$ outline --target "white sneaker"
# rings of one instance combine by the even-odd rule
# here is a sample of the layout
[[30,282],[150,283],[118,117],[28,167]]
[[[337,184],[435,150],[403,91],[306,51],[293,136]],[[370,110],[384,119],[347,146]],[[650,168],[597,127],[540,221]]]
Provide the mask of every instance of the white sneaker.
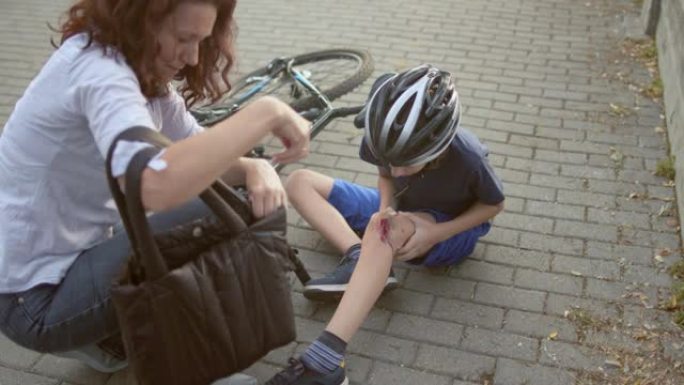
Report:
[[214,382],[210,385],[258,385],[258,382],[256,378],[241,373],[237,373],[226,378],[221,379]]
[[128,366],[128,361],[119,359],[107,353],[101,349],[96,344],[92,344],[75,350],[56,353],[51,353],[55,356],[79,360],[93,369],[103,373],[113,373],[122,370]]

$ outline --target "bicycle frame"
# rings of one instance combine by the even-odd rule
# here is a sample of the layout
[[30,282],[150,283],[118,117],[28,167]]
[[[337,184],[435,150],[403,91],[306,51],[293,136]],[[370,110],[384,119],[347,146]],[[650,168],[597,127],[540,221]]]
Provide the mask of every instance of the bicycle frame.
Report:
[[[271,61],[268,65],[269,73],[265,75],[246,79],[247,83],[256,82],[253,86],[238,95],[229,107],[208,107],[195,110],[196,117],[203,116],[210,119],[218,115],[225,115],[215,121],[214,124],[227,118],[237,111],[254,96],[275,82],[278,87],[286,84],[288,79],[294,84],[302,87],[320,102],[321,108],[314,108],[299,112],[303,117],[313,122],[309,137],[314,138],[328,124],[335,118],[359,113],[364,106],[335,108],[327,97],[300,71],[293,68],[294,58],[278,58]],[[253,153],[259,157],[265,157],[262,150],[257,150]],[[276,170],[281,170],[284,165],[272,163]]]

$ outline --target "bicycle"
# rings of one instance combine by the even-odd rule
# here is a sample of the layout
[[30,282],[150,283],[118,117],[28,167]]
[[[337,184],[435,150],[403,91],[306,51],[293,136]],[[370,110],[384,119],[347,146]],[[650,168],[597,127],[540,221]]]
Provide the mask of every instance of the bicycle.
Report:
[[[373,70],[373,62],[371,56],[365,51],[353,49],[331,49],[302,54],[290,57],[274,59],[265,66],[249,73],[236,81],[230,92],[220,101],[211,105],[197,108],[190,111],[201,125],[210,126],[226,119],[250,101],[261,95],[274,95],[285,101],[304,117],[312,122],[310,137],[315,138],[333,119],[359,113],[364,106],[348,107],[333,107],[332,101],[350,92],[368,78]],[[319,85],[323,81],[315,79],[319,74],[330,75],[330,70],[316,71],[309,67],[330,61],[335,62],[349,62],[353,68],[342,76],[342,80],[336,81],[331,85]],[[294,264],[297,277],[303,285],[311,278],[294,251],[295,255],[290,255],[290,260]],[[249,156],[269,159],[264,146],[258,146],[250,152]],[[285,166],[271,162],[278,172]],[[252,217],[250,212],[239,213],[247,218]]]
[[[273,95],[286,102],[308,120],[312,121],[311,139],[315,138],[333,119],[359,113],[363,106],[351,107],[333,107],[332,101],[350,92],[368,78],[374,70],[373,60],[367,51],[347,49],[332,49],[273,59],[266,65],[249,73],[236,81],[230,92],[220,101],[211,105],[196,108],[190,111],[201,125],[210,126],[228,118],[251,100],[263,95]],[[329,69],[316,69],[316,67],[328,64],[352,67],[341,73],[336,73]],[[263,146],[257,146],[248,156],[269,158]],[[323,84],[330,75],[341,75],[341,80],[334,81],[330,84]],[[279,172],[284,165],[273,164]],[[316,80],[321,75],[326,77]]]

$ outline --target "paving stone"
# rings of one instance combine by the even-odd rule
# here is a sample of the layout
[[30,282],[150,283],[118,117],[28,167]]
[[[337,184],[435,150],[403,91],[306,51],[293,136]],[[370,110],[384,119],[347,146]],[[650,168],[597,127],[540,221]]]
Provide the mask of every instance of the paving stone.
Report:
[[471,260],[466,260],[460,264],[451,273],[453,276],[472,280],[505,284],[509,284],[513,283],[513,277],[514,269],[509,267],[491,263]]
[[571,322],[564,318],[551,316],[538,313],[525,312],[516,310],[511,310],[507,312],[504,324],[504,330],[509,330],[516,333],[538,338],[548,338],[555,333],[556,338],[570,342],[577,342],[577,336],[575,327]]
[[624,308],[623,318],[624,322],[627,327],[643,327],[646,329],[677,331],[679,327],[673,322],[671,314],[665,311],[656,309],[649,309],[639,305],[625,305]]
[[579,220],[583,220],[585,215],[585,208],[581,206],[560,204],[556,202],[547,202],[528,200],[526,206],[526,213],[536,216],[541,216]]
[[627,245],[618,245],[602,242],[592,241],[588,241],[586,255],[591,258],[604,259],[618,262],[622,260],[629,263],[652,266],[655,252],[652,248],[646,247]]
[[518,241],[520,237],[520,232],[514,230],[496,227],[492,227],[489,233],[480,240],[490,243],[505,245],[514,246],[518,245]]
[[7,368],[0,366],[0,384],[5,385],[58,385],[61,381],[57,379],[45,377],[12,369]]
[[476,289],[475,298],[479,302],[524,310],[539,311],[543,309],[546,293],[542,292],[509,287],[484,283],[479,283]]
[[555,189],[540,187],[536,186],[524,185],[512,183],[506,183],[504,186],[507,195],[523,198],[528,198],[543,201],[548,201],[550,202],[555,201],[556,191]]
[[602,365],[605,358],[588,348],[573,344],[569,344],[564,342],[547,340],[543,340],[542,345],[540,349],[541,353],[539,362],[545,364],[564,368],[593,371],[598,370],[599,366]]
[[442,373],[452,375],[460,379],[471,381],[478,381],[483,375],[494,373],[495,363],[495,359],[487,356],[426,344],[422,344],[419,349],[416,361],[416,366]]
[[348,346],[348,351],[352,353],[381,357],[385,360],[394,362],[406,365],[412,363],[415,357],[418,346],[417,342],[376,333],[360,330],[355,336]]
[[[532,158],[533,150],[530,148],[522,146],[515,146],[493,142],[489,142],[487,146],[492,154],[507,155],[523,158]],[[492,128],[491,126],[487,128]]]
[[559,235],[576,237],[584,239],[591,239],[614,242],[617,242],[617,230],[614,226],[591,224],[585,222],[573,221],[557,220],[555,226],[554,233]]
[[[407,277],[402,283],[402,287],[406,289],[414,290],[444,297],[452,297],[464,299],[472,298],[476,283],[472,281],[468,281],[425,271],[411,271]],[[465,261],[456,268],[460,270],[464,264],[470,261]],[[473,279],[476,277],[464,277]]]
[[621,271],[620,266],[617,262],[595,260],[593,259],[558,255],[554,258],[551,265],[551,271],[569,274],[576,276],[585,276],[603,279],[608,279],[613,280],[620,279]]
[[496,373],[494,379],[494,385],[547,385],[551,384],[558,385],[575,385],[575,377],[573,373],[567,370],[559,368],[527,363],[508,359],[501,358],[497,360]]
[[404,367],[399,367],[379,362],[374,365],[369,377],[368,384],[373,385],[398,384],[403,383],[408,384],[441,385],[451,384],[449,378],[445,376],[428,373],[423,371]]
[[[554,175],[558,175],[560,169],[560,165],[556,163],[548,162],[537,160],[526,159],[511,157],[507,157],[506,168],[526,171],[530,172]],[[536,182],[531,184],[537,184]]]
[[588,208],[588,221],[608,224],[626,226],[631,226],[646,229],[650,229],[650,216],[646,214],[630,212],[607,210],[602,209]]
[[414,314],[423,315],[428,314],[429,311],[433,302],[433,295],[421,293],[401,289],[397,289],[381,296],[376,305],[380,308],[395,311],[400,311]]
[[558,140],[554,139],[535,137],[526,136],[522,135],[511,135],[509,142],[511,144],[519,145],[523,145],[535,149],[543,149],[554,150],[559,148]]
[[615,196],[611,195],[579,191],[558,190],[558,202],[597,207],[615,207]]
[[579,239],[533,233],[520,233],[520,247],[530,249],[542,251],[575,255],[580,255],[583,253],[584,241]]
[[583,287],[583,281],[581,278],[564,274],[557,274],[519,268],[516,270],[515,279],[515,285],[519,287],[566,294],[581,295]]
[[505,212],[504,212],[495,218],[494,223],[495,225],[513,229],[520,230],[543,233],[550,233],[553,227],[554,221],[551,219]]
[[2,334],[0,334],[0,364],[22,369],[28,369],[36,363],[41,356],[41,354],[24,348],[17,345]]
[[483,305],[465,301],[453,300],[438,298],[430,315],[435,318],[453,321],[461,324],[496,329],[501,327],[504,316],[504,309],[499,307]]
[[[381,332],[385,331],[389,323],[393,313],[385,309],[373,308],[368,315],[362,324],[362,328],[374,331]],[[310,318],[326,323],[331,319],[337,307],[338,303],[334,302],[335,303],[322,303],[317,305],[317,311]]]
[[409,339],[456,347],[461,340],[464,329],[462,325],[453,323],[435,320],[429,318],[400,314],[395,314],[392,318],[387,328],[388,333]]
[[464,350],[496,356],[504,356],[521,360],[536,361],[539,345],[538,341],[534,339],[502,332],[475,328],[467,328],[461,346]]
[[523,183],[527,183],[530,177],[529,173],[525,172],[507,169],[499,169],[497,172],[497,176],[504,182]]
[[658,269],[646,266],[632,265],[626,265],[624,272],[624,281],[627,282],[641,284],[648,284],[665,287],[671,287],[673,279],[664,269]]
[[600,319],[609,320],[614,320],[618,318],[621,313],[615,304],[605,300],[589,298],[580,298],[573,296],[564,295],[560,294],[550,293],[548,297],[544,312],[546,313],[564,317],[567,311],[575,309],[581,309]]
[[561,165],[561,175],[566,176],[580,178],[588,178],[604,180],[615,180],[615,171],[611,168],[602,168],[586,166],[570,165]]
[[495,245],[487,245],[485,256],[486,260],[498,263],[514,266],[520,266],[542,271],[548,271],[551,263],[551,254],[527,249]]

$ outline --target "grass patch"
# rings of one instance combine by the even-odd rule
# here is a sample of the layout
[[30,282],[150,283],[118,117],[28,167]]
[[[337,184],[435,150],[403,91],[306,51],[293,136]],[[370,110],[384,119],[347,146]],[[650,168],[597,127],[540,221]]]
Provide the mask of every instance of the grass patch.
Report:
[[684,260],[681,260],[676,263],[668,268],[668,271],[670,275],[677,279],[681,279],[684,278]]
[[684,299],[684,282],[677,282],[673,284],[672,290],[672,294],[677,303],[681,304]]
[[657,50],[654,39],[647,39],[642,42],[644,43],[638,45],[637,52],[638,56],[642,59],[648,61],[656,59],[657,55]]
[[644,89],[644,94],[647,96],[654,98],[661,98],[663,95],[663,91],[664,91],[662,79],[660,77],[656,77],[647,88]]
[[599,330],[604,329],[610,326],[610,322],[606,320],[597,317],[586,310],[581,308],[572,308],[571,310],[567,310],[564,316],[576,326],[576,331],[580,342],[584,341],[586,335],[589,330]]
[[669,156],[668,158],[662,159],[657,162],[655,174],[662,177],[666,178],[669,180],[674,180],[675,176],[675,168],[674,163],[675,161],[674,156]]
[[684,328],[684,311],[677,311],[674,315],[674,322],[681,327]]

